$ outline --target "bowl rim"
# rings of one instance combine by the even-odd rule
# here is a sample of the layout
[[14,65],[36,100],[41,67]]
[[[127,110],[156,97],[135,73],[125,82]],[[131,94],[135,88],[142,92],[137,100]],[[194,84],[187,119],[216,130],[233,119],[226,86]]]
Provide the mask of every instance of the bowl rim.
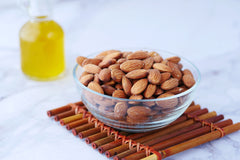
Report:
[[[140,48],[131,48],[128,50],[140,50],[155,51],[159,53],[161,56],[161,52],[164,52],[173,56],[177,56],[189,63],[192,67],[196,70],[197,76],[198,77],[195,83],[192,87],[185,91],[181,93],[177,94],[173,96],[163,98],[147,99],[142,99],[138,100],[122,98],[113,97],[108,95],[102,94],[93,90],[90,89],[84,85],[79,81],[79,77],[77,77],[76,72],[78,67],[82,67],[77,64],[74,66],[73,71],[73,75],[74,79],[78,86],[79,84],[81,88],[85,89],[90,92],[106,98],[108,98],[121,101],[125,101],[142,102],[150,102],[159,101],[168,100],[184,96],[190,93],[196,89],[199,84],[201,79],[201,75],[199,70],[192,62],[187,59],[183,57],[168,51],[163,50],[159,49],[154,49]],[[97,55],[95,54],[100,53],[104,51],[98,51],[99,52],[94,52],[94,53],[89,55],[88,57],[92,56],[93,55]],[[113,50],[125,50],[129,48],[122,49],[117,48]],[[103,50],[105,51],[107,50]]]

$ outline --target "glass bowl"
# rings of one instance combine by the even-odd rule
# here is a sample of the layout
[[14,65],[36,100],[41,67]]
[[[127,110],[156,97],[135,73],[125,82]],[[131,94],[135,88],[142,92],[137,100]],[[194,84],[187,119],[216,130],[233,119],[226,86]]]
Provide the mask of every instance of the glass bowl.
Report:
[[[193,96],[197,86],[199,85],[200,79],[200,73],[198,69],[191,62],[180,56],[183,69],[185,68],[189,69],[192,73],[195,79],[196,83],[189,89],[179,94],[169,97],[164,98],[152,99],[133,100],[129,99],[117,98],[99,93],[92,90],[88,88],[79,82],[79,78],[83,71],[83,68],[77,64],[73,70],[73,76],[77,86],[80,92],[82,101],[91,113],[98,119],[107,125],[117,129],[129,132],[144,132],[153,130],[164,127],[172,122],[182,115],[189,106],[193,100]],[[131,112],[137,116],[136,108],[142,112],[146,113],[145,116],[141,116],[133,119],[126,115],[125,119],[119,119],[119,117],[114,114],[114,108],[117,103],[123,104],[127,105],[128,109],[132,108]],[[157,52],[164,58],[171,57],[176,55],[166,51],[158,50],[152,50]],[[95,57],[99,52],[90,57]],[[137,51],[135,50],[125,50],[128,51]],[[125,51],[122,48],[121,51]]]

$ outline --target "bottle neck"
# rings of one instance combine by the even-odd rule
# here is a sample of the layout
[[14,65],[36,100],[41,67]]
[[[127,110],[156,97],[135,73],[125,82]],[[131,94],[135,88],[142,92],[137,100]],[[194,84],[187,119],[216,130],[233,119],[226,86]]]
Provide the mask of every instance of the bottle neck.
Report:
[[30,16],[30,21],[33,22],[37,22],[48,21],[52,20],[51,17],[52,16]]

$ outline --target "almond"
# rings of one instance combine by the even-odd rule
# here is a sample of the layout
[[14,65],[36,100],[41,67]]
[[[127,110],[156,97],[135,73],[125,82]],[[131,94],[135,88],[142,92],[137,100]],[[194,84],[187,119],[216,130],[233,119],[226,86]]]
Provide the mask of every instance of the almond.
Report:
[[81,67],[83,62],[83,61],[88,58],[82,56],[78,56],[76,59],[76,61]]
[[115,90],[112,95],[113,97],[122,98],[127,98],[127,97],[123,90]]
[[185,87],[176,87],[172,89],[167,91],[167,93],[178,94],[183,92],[187,90],[187,88]]
[[111,70],[107,68],[105,68],[101,70],[99,74],[99,76],[98,76],[101,81],[106,82],[110,81],[111,77]]
[[[178,103],[178,99],[176,98],[172,98],[174,99],[162,100],[156,100],[156,104],[160,107],[165,108],[171,108],[175,107]],[[156,98],[164,98],[172,96],[174,96],[174,94],[169,93],[165,93]]]
[[106,94],[111,96],[115,90],[116,89],[111,86],[107,85],[103,85],[101,86]]
[[102,94],[104,94],[104,92],[100,85],[97,83],[93,81],[88,84],[88,88]]
[[[155,101],[147,101],[142,103],[144,104],[142,105],[146,106],[151,107],[155,106]],[[150,98],[146,98],[149,99],[156,99],[153,97],[148,97]],[[151,114],[152,115],[153,115],[152,111]]]
[[111,106],[106,106],[105,104],[101,104],[98,108],[99,111],[104,113],[105,114],[107,112],[113,112],[114,110],[115,109]]
[[106,55],[116,52],[120,52],[117,50],[109,50],[102,52],[95,57],[103,57],[108,56]]
[[163,58],[159,55],[157,55],[153,57],[155,63],[159,63],[163,61]]
[[144,96],[145,98],[149,98],[152,97],[155,92],[157,87],[155,86],[157,85],[149,84],[144,92]]
[[173,56],[173,57],[166,58],[166,60],[168,60],[170,62],[176,63],[176,64],[180,62],[181,58],[177,56]]
[[82,73],[79,79],[86,75],[91,74],[85,71],[83,72]]
[[171,73],[172,77],[177,78],[179,80],[183,79],[182,78],[182,73],[179,68],[178,66],[179,65],[172,62],[168,62],[168,66],[171,68],[172,72]]
[[113,80],[119,83],[122,81],[122,77],[125,75],[121,70],[115,69],[111,71],[111,76]]
[[131,93],[132,84],[130,80],[124,76],[122,78],[122,83],[123,89],[126,95],[130,95]]
[[139,80],[133,85],[131,89],[131,93],[134,95],[137,95],[141,93],[146,89],[148,82],[148,80],[146,79],[141,79]]
[[149,56],[153,57],[159,55],[157,52],[153,51],[149,52],[148,51]]
[[171,77],[171,74],[167,72],[163,73],[161,73],[161,79],[160,84],[161,84],[167,80]]
[[106,68],[110,66],[111,65],[116,63],[116,60],[114,59],[103,59],[103,60],[100,64],[99,62],[99,67],[104,68]]
[[116,82],[113,80],[108,81],[110,82],[105,82],[104,85],[109,85],[111,86],[115,85]]
[[167,61],[166,59],[161,62],[161,63],[167,65],[168,61],[168,59]]
[[184,69],[183,72],[184,75],[191,75],[193,78],[193,76],[192,72],[188,69]]
[[135,106],[128,108],[127,113],[130,118],[137,118],[149,116],[151,112],[151,109],[149,107],[139,106]]
[[150,58],[147,58],[143,60],[144,64],[143,70],[144,69],[151,69],[153,64],[154,60],[152,57],[148,57]]
[[179,69],[180,71],[183,67],[184,66],[180,63],[177,64]]
[[102,60],[98,58],[95,58],[91,59],[87,59],[83,60],[82,65],[83,66],[89,64],[93,64],[98,65]]
[[185,75],[184,75],[182,79],[184,84],[189,88],[190,88],[195,84],[195,80],[194,80],[193,76],[192,76],[189,74]]
[[178,86],[179,84],[179,80],[175,78],[169,78],[171,79],[167,80],[161,84],[161,88],[164,90],[169,90],[174,88]]
[[120,52],[113,52],[115,53],[111,53],[105,56],[103,60],[108,59],[117,59],[121,58],[123,54]]
[[[139,100],[143,99],[143,96],[141,95],[133,95],[128,98],[134,100]],[[133,105],[137,105],[141,103],[142,102],[133,101],[129,101],[128,103]]]
[[159,87],[158,86],[154,94],[156,96],[157,96],[161,95],[164,91]]
[[134,70],[143,68],[144,64],[143,61],[139,60],[128,60],[126,61],[120,65],[120,69],[125,72],[129,72]]
[[87,65],[83,65],[85,66],[83,67],[86,72],[91,73],[93,74],[98,73],[102,70],[101,69],[99,66],[92,64],[85,64]]
[[117,89],[122,90],[123,88],[122,84],[116,84],[115,87]]
[[153,84],[157,84],[155,85],[160,84],[161,80],[161,75],[159,71],[160,70],[154,69],[152,69],[148,71],[149,75],[148,76],[148,81]]
[[148,75],[148,71],[144,69],[138,69],[127,73],[126,76],[127,78],[132,79],[137,79],[144,78]]
[[162,72],[172,72],[171,68],[168,66],[162,63],[154,63],[153,66],[154,69],[157,69]]
[[118,62],[116,63],[121,64],[127,60],[126,58],[121,58],[116,61]]
[[123,52],[123,57],[125,58],[129,55],[133,53],[134,52]]
[[120,71],[120,64],[113,64],[108,67],[110,70],[116,69],[119,69]]
[[87,86],[89,82],[91,82],[93,80],[94,76],[91,74],[87,74],[89,75],[86,75],[82,77],[81,77],[79,81],[84,85]]
[[100,84],[99,75],[97,72],[94,76],[94,80],[93,81],[99,84]]
[[138,59],[139,60],[144,59],[149,57],[149,56],[147,51],[137,51],[133,53],[128,55],[127,58],[129,60]]
[[135,125],[136,124],[143,123],[148,121],[148,117],[146,116],[135,118],[131,118],[133,117],[126,116],[126,121],[129,123],[131,123]]
[[114,110],[115,118],[118,119],[124,119],[124,118],[127,113],[128,106],[126,102],[119,102],[115,105]]

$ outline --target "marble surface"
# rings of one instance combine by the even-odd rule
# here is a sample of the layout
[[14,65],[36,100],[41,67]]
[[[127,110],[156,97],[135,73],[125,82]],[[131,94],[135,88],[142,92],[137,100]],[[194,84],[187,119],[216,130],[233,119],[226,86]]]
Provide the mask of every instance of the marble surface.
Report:
[[[20,28],[27,20],[26,14],[19,9],[15,0],[0,1],[0,108],[0,160],[27,159],[55,159],[61,160],[70,159],[80,159],[103,160],[107,158],[94,150],[83,141],[75,137],[46,116],[46,110],[72,102],[78,101],[80,96],[77,91],[71,73],[77,55],[87,55],[95,51],[114,48],[127,47],[159,48],[173,52],[188,58],[201,70],[202,80],[197,92],[195,101],[205,107],[220,114],[224,114],[226,118],[230,118],[235,122],[240,122],[240,62],[240,0],[219,1],[195,0],[197,1],[181,0],[160,1],[154,0],[94,0],[90,1],[80,0],[62,0],[57,3],[54,10],[54,19],[62,25],[65,31],[65,45],[67,68],[66,76],[56,81],[48,82],[42,82],[32,81],[24,77],[21,73],[18,34]],[[240,152],[240,131],[219,139],[167,158],[169,160],[216,160],[238,160]]]

